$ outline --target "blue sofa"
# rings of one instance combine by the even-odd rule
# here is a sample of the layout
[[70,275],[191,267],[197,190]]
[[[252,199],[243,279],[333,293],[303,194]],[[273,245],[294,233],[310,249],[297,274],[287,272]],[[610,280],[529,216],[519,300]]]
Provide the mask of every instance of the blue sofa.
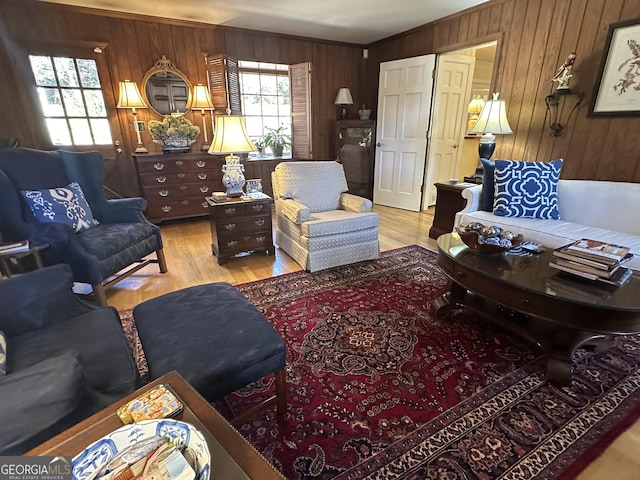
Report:
[[137,389],[142,384],[116,310],[112,307],[98,307],[85,302],[72,293],[73,276],[71,268],[65,264],[59,264],[0,281],[0,329],[6,338],[6,374],[0,374],[0,455],[21,454]]

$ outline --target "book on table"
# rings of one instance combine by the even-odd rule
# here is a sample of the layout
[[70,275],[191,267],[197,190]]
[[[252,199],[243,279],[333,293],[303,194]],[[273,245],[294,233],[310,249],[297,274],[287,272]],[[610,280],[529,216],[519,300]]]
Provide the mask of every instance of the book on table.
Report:
[[30,250],[29,249],[29,240],[21,240],[23,241],[9,242],[0,242],[0,254],[16,253]]
[[608,277],[603,276],[568,267],[569,266],[561,265],[554,261],[548,263],[551,267],[578,277],[615,286],[622,286],[628,281],[633,273],[631,269],[624,267],[619,267]]
[[631,248],[606,242],[583,238],[561,248],[566,252],[570,252],[576,256],[599,261],[603,263],[614,263],[624,258],[629,252]]

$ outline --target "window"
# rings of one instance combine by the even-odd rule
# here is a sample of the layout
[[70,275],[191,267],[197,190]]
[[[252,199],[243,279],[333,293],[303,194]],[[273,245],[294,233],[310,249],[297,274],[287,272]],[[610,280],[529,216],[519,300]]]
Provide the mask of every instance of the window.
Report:
[[101,87],[96,61],[91,59],[29,55],[29,59],[36,83],[38,94],[52,143],[56,145],[67,146],[108,145],[113,143],[104,98]]
[[255,141],[268,132],[264,127],[277,128],[283,125],[285,135],[291,137],[291,115],[289,69],[288,65],[239,60],[240,86],[242,98],[242,114],[245,116],[248,134]]

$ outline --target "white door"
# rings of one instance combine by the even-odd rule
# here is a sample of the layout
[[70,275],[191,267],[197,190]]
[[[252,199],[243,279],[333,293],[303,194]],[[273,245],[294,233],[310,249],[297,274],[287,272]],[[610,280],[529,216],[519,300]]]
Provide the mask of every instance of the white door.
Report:
[[435,54],[381,63],[378,102],[373,203],[415,211],[420,210],[425,161],[427,138],[435,62]]
[[452,178],[456,178],[461,157],[463,141],[467,124],[467,109],[471,94],[475,57],[461,55],[447,54],[438,56],[434,93],[433,111],[431,119],[430,140],[427,156],[427,168],[425,181],[423,205],[424,209],[436,203],[436,192],[435,183],[446,182]]

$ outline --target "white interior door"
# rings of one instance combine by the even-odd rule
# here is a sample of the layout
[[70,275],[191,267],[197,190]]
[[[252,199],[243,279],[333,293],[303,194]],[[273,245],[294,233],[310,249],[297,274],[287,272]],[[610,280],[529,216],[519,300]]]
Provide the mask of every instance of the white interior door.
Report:
[[421,192],[423,183],[428,129],[435,62],[435,54],[381,63],[380,72],[378,102],[373,203],[415,211],[419,211],[421,204]]
[[445,182],[452,178],[456,178],[462,155],[462,148],[467,122],[467,108],[471,94],[475,57],[462,55],[447,54],[438,56],[434,93],[433,111],[431,119],[430,140],[427,156],[427,167],[424,192],[423,208],[436,204],[436,190],[434,183]]

